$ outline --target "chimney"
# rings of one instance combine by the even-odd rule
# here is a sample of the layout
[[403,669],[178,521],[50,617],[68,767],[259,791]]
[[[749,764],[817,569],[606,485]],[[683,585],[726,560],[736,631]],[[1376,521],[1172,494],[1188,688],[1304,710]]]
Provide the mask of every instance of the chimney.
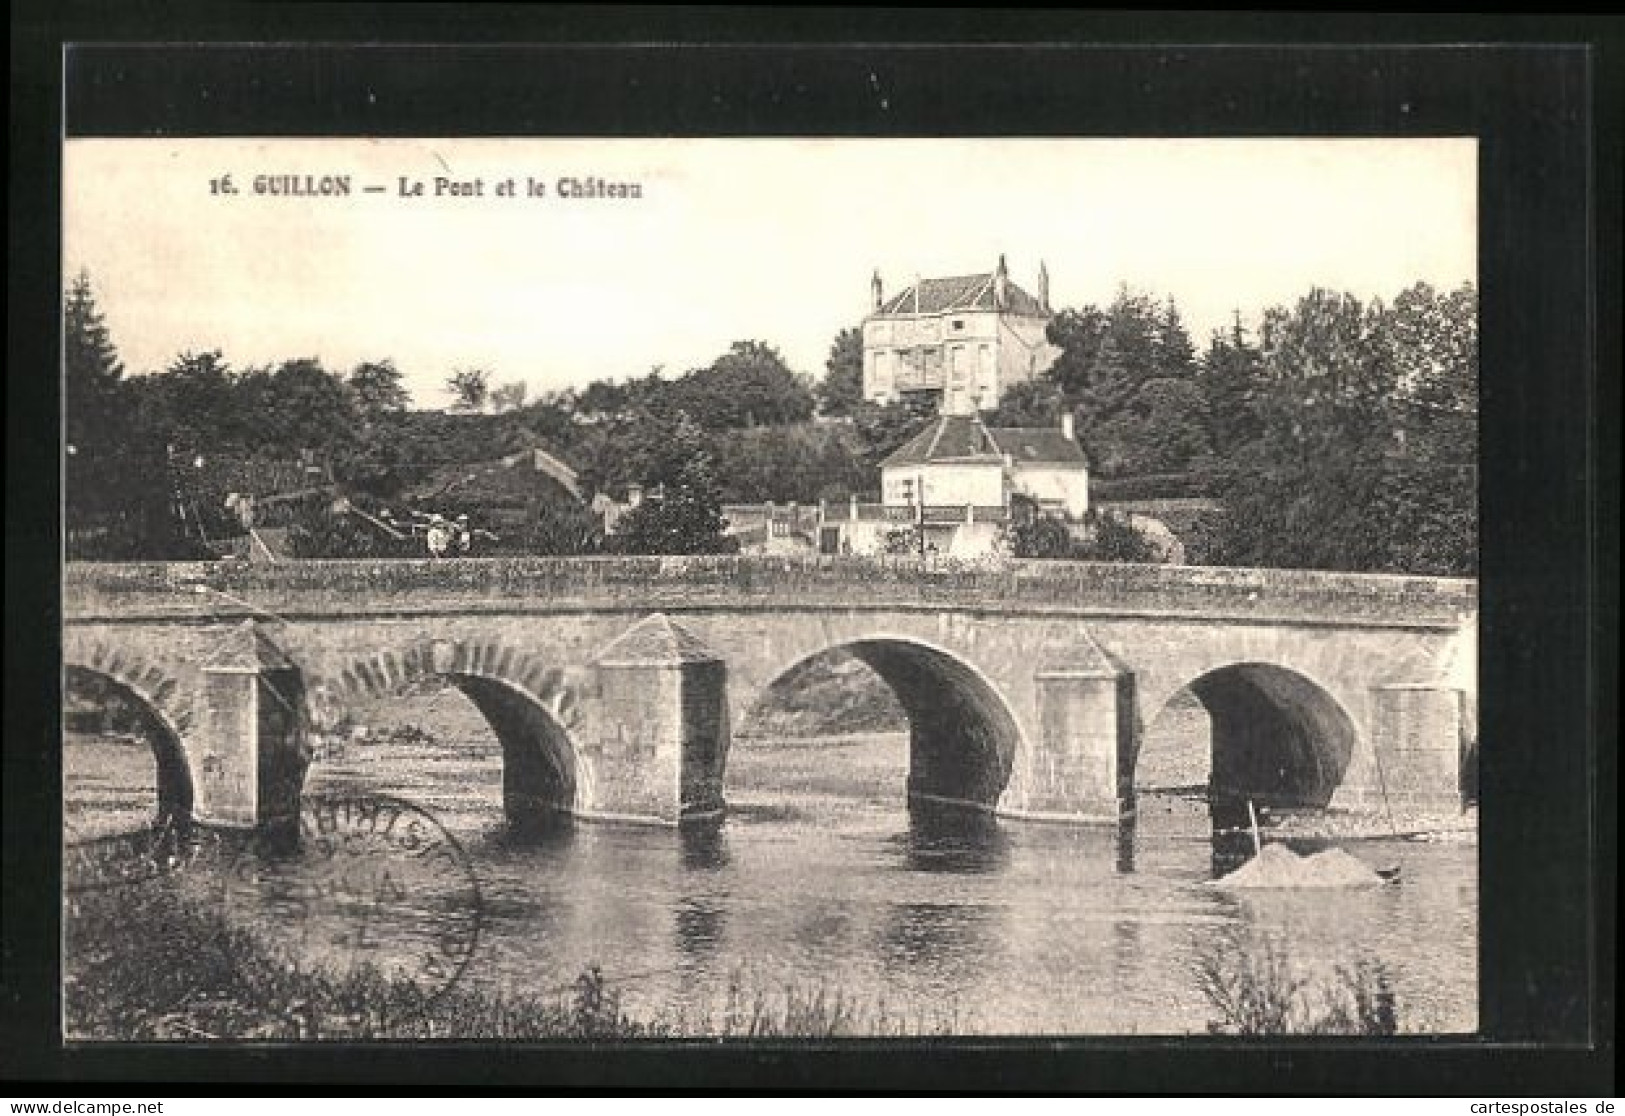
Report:
[[994,300],[996,309],[1005,309],[1007,305],[1008,274],[1005,257],[1002,253],[999,258],[994,281]]
[[639,506],[643,501],[644,493],[641,485],[633,484],[628,486],[628,506],[634,508]]
[[875,312],[879,311],[883,304],[883,288],[881,278],[877,269],[873,272],[871,284],[872,307]]
[[1049,288],[1049,274],[1043,261],[1041,259],[1038,275],[1038,299],[1043,311],[1050,312]]
[[1061,430],[1064,438],[1070,441],[1076,441],[1075,432],[1075,420],[1074,415],[1070,410],[1063,413],[1061,417]]

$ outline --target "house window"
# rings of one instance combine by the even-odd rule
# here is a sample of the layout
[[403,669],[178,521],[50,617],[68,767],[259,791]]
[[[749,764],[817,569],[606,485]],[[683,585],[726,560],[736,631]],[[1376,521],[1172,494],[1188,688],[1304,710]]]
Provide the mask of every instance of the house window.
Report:
[[964,329],[965,323],[963,319],[956,319],[952,321],[952,329],[955,331],[961,331]]

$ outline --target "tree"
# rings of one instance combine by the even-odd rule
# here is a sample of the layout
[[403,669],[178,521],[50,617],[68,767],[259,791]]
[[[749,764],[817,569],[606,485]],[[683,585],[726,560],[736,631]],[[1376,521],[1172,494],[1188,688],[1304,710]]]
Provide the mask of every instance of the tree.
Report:
[[[1315,290],[1292,307],[1267,311],[1261,353],[1263,377],[1255,396],[1261,435],[1237,454],[1236,467],[1222,494],[1228,509],[1222,548],[1227,560],[1244,564],[1398,572],[1461,574],[1476,569],[1476,473],[1473,463],[1476,399],[1467,388],[1476,378],[1476,326],[1469,295],[1442,311],[1433,292],[1414,287],[1399,310],[1363,306],[1350,296]],[[1452,416],[1449,433],[1441,437],[1428,427],[1435,410],[1417,402],[1418,384],[1455,383],[1457,403],[1436,413]]]
[[403,375],[389,359],[361,363],[352,370],[347,382],[361,414],[371,420],[406,410],[412,400],[404,384]]
[[823,426],[801,425],[751,428],[724,432],[711,438],[723,498],[729,502],[794,501],[806,502],[816,498],[835,498],[870,490],[867,473],[843,437],[846,431]]
[[1158,378],[1143,383],[1120,414],[1096,430],[1096,437],[1112,444],[1119,456],[1121,471],[1134,475],[1183,472],[1208,454],[1208,443],[1204,420],[1206,408],[1201,390],[1192,379]]
[[1184,325],[1176,303],[1170,296],[1156,329],[1154,350],[1156,366],[1155,375],[1161,378],[1182,379],[1194,375],[1197,367],[1194,346]]
[[539,507],[522,540],[525,552],[544,555],[577,555],[598,553],[604,544],[601,522],[587,509],[576,504],[546,503]]
[[858,457],[873,478],[876,489],[879,483],[879,463],[930,424],[935,419],[935,404],[922,399],[880,405],[866,402],[854,412],[854,431],[856,435]]
[[1238,312],[1228,336],[1215,333],[1199,367],[1198,378],[1205,399],[1208,440],[1215,454],[1227,459],[1260,435],[1261,429],[1255,401],[1262,380],[1262,360],[1258,349],[1247,338]]
[[1106,512],[1098,517],[1089,541],[1080,550],[1079,557],[1096,562],[1146,563],[1156,561],[1158,554],[1156,545],[1135,527],[1128,517],[1112,512]]
[[737,540],[727,537],[713,464],[698,426],[685,417],[674,432],[673,439],[683,460],[672,483],[666,484],[661,498],[646,499],[621,519],[614,537],[615,548],[622,553],[675,555],[731,552],[737,549]]
[[517,410],[523,407],[527,393],[527,384],[523,381],[513,381],[491,391],[489,395],[490,404],[496,412],[503,413]]
[[1264,378],[1268,386],[1260,398],[1271,418],[1281,420],[1276,428],[1295,429],[1299,438],[1334,438],[1345,445],[1360,444],[1374,437],[1386,441],[1392,430],[1388,406],[1398,382],[1387,348],[1376,337],[1384,316],[1380,306],[1365,307],[1354,296],[1315,289],[1292,308],[1274,308],[1265,313],[1265,341],[1262,354]]
[[706,368],[691,372],[661,391],[657,408],[668,413],[686,412],[701,428],[711,430],[802,422],[812,417],[815,406],[814,396],[804,379],[792,372],[774,347],[758,341],[734,342],[733,346]]
[[89,274],[81,271],[64,297],[65,488],[63,498],[68,559],[109,560],[160,559],[187,556],[187,546],[177,529],[170,505],[171,488],[166,447],[161,435],[145,422],[142,409],[134,407],[135,395],[123,379],[123,366],[96,301]]
[[1011,533],[1011,547],[1015,557],[1043,559],[1066,559],[1074,557],[1077,548],[1066,523],[1050,515],[1034,514],[1022,518],[1013,527]]
[[833,340],[826,364],[826,373],[817,390],[819,409],[826,416],[849,416],[863,401],[863,347],[861,330],[855,328],[841,329]]
[[445,382],[446,389],[453,398],[452,409],[476,413],[484,411],[490,395],[490,375],[485,369],[457,369]]
[[1053,427],[1059,424],[1060,416],[1068,408],[1060,387],[1050,378],[1040,377],[1013,385],[1004,392],[997,409],[985,418],[987,425],[997,427]]
[[329,453],[353,442],[360,423],[352,395],[341,378],[329,372],[314,358],[302,358],[282,362],[273,373],[256,375],[252,383],[253,405],[249,413],[256,416],[264,447],[284,456],[292,456],[309,449]]
[[124,369],[111,339],[110,332],[97,305],[88,271],[81,271],[74,280],[66,297],[64,313],[64,394],[66,403],[65,432],[67,444],[81,449],[109,433],[110,424],[116,420]]
[[1107,316],[1092,305],[1080,309],[1061,309],[1051,320],[1046,330],[1048,341],[1060,350],[1047,373],[1069,400],[1082,401],[1091,395],[1097,379],[1096,360],[1107,330]]
[[1478,369],[1477,295],[1471,284],[1443,295],[1420,283],[1400,294],[1379,322],[1378,341],[1392,366],[1397,383],[1396,418],[1405,455],[1413,460],[1464,466],[1474,464],[1477,455]]
[[243,446],[254,438],[252,416],[245,411],[239,381],[218,350],[197,353],[184,351],[159,375],[142,379],[137,390],[148,410],[149,420],[164,432],[167,441],[182,450],[215,450],[224,446]]
[[1048,325],[1048,339],[1061,350],[1046,376],[1062,393],[1061,408],[1072,410],[1078,417],[1078,437],[1102,475],[1110,476],[1133,471],[1143,455],[1138,445],[1143,423],[1124,419],[1145,385],[1156,380],[1189,380],[1194,373],[1194,360],[1188,336],[1173,301],[1161,305],[1152,298],[1124,287],[1105,311],[1089,306],[1079,310],[1063,309]]

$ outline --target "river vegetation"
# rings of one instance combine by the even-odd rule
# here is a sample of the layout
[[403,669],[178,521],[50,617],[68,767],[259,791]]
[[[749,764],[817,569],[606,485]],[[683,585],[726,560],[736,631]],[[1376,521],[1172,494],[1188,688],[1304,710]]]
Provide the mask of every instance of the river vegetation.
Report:
[[[353,516],[332,514],[336,503],[374,514],[386,508],[465,514],[488,531],[485,550],[552,554],[727,551],[722,504],[842,499],[879,490],[878,463],[931,420],[921,407],[872,405],[861,400],[861,343],[855,327],[836,333],[822,377],[792,369],[770,342],[742,339],[701,369],[606,378],[602,369],[579,369],[579,387],[528,398],[523,381],[498,385],[479,367],[448,371],[442,410],[416,410],[396,363],[383,357],[340,371],[298,355],[264,367],[233,367],[222,350],[179,353],[167,367],[127,376],[88,274],[78,275],[65,298],[66,520],[69,557],[102,560],[202,557],[235,526],[223,498],[286,476],[282,489],[311,494],[263,511],[289,532],[298,557],[357,557],[415,553]],[[990,424],[1054,426],[1071,414],[1103,496],[1203,499],[1210,504],[1176,525],[1189,562],[1456,575],[1476,572],[1477,294],[1470,285],[1448,293],[1417,283],[1386,304],[1319,289],[1216,334],[1199,350],[1173,302],[1124,288],[1109,305],[1061,309],[1048,330],[1061,355],[1045,374],[1008,392]],[[533,477],[518,488],[491,461],[540,449],[569,464],[580,478],[580,498]],[[664,494],[610,540],[584,502],[601,493],[620,499],[632,485]],[[1099,545],[1096,560],[1145,561],[1143,550],[1128,536]],[[1057,540],[1039,527],[1016,541],[1018,552],[1041,557]]]
[[1389,1036],[1399,1032],[1399,1015],[1390,972],[1381,962],[1364,956],[1347,965],[1336,965],[1330,972],[1310,973],[1302,970],[1272,935],[1230,932],[1198,941],[1192,971],[1197,986],[1217,1016],[1209,1025],[1211,1033],[1244,1036],[1323,1035]]

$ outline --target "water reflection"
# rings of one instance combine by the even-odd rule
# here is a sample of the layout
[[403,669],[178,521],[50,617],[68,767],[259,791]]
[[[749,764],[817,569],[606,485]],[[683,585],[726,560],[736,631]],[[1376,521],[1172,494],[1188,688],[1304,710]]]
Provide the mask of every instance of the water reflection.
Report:
[[1113,989],[1135,989],[1138,985],[1137,975],[1146,951],[1141,925],[1137,920],[1119,919],[1112,923],[1111,940]]
[[984,907],[957,903],[907,902],[890,904],[883,918],[880,939],[882,957],[887,966],[905,969],[927,967],[939,971],[949,982],[958,983],[966,963],[979,961],[995,951],[991,933],[989,910]]
[[731,861],[724,827],[720,821],[685,824],[679,828],[682,867],[692,871],[717,871],[728,867]]
[[811,910],[797,920],[791,936],[796,944],[811,953],[829,953],[837,951],[851,939],[855,926],[852,912],[843,905],[837,909],[817,908]]
[[499,831],[507,843],[518,847],[531,846],[547,846],[568,847],[574,839],[575,819],[568,813],[558,809],[546,808],[513,813]]
[[907,830],[892,840],[900,848],[906,865],[910,870],[961,874],[997,872],[1005,867],[1010,856],[1010,841],[994,816],[984,811],[953,805],[915,801],[909,804]]
[[677,950],[685,957],[700,962],[710,960],[716,953],[723,940],[727,921],[725,910],[712,900],[697,897],[690,897],[682,900],[676,907],[674,913],[674,933]]
[[1254,856],[1255,851],[1251,835],[1246,833],[1226,833],[1215,831],[1211,838],[1210,877],[1217,879],[1234,871]]
[[1137,827],[1137,814],[1130,813],[1117,822],[1115,848],[1115,871],[1121,875],[1132,875],[1135,871],[1135,842]]

